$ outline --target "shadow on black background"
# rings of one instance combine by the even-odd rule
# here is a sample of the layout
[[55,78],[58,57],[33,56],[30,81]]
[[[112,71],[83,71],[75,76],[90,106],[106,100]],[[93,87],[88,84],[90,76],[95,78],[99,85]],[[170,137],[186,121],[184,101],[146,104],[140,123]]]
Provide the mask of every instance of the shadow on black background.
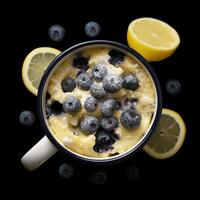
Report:
[[[69,12],[63,8],[60,12],[51,9],[47,13],[26,11],[16,15],[15,36],[14,54],[15,82],[15,95],[16,111],[15,128],[17,133],[12,133],[14,152],[14,180],[12,182],[13,186],[18,188],[18,193],[22,195],[25,188],[31,191],[34,191],[34,195],[44,188],[50,194],[57,188],[61,191],[71,192],[76,191],[82,188],[86,188],[85,193],[89,194],[91,188],[95,188],[100,191],[120,192],[124,186],[129,193],[135,194],[144,189],[149,190],[152,197],[159,191],[165,193],[177,192],[177,188],[182,188],[182,192],[187,194],[188,184],[192,183],[195,176],[194,161],[193,159],[194,153],[194,147],[193,139],[197,133],[194,129],[195,118],[193,109],[191,109],[194,85],[193,72],[189,70],[195,65],[191,60],[191,52],[193,40],[193,31],[190,31],[193,26],[188,15],[186,15],[187,8],[180,7],[168,10],[158,9],[150,9],[148,6],[143,9],[130,9],[123,7],[117,10],[97,12],[83,11]],[[27,91],[22,82],[21,75],[21,68],[24,58],[32,49],[42,46],[48,46],[63,50],[73,45],[83,41],[90,40],[84,33],[84,25],[89,21],[97,21],[101,26],[102,30],[100,35],[95,39],[103,39],[112,40],[127,44],[126,37],[126,33],[128,25],[133,19],[145,16],[158,18],[168,23],[174,27],[180,35],[181,43],[177,51],[169,58],[160,62],[151,63],[159,78],[163,92],[163,107],[175,110],[183,117],[187,127],[187,134],[185,142],[183,146],[175,156],[166,160],[156,160],[150,157],[142,151],[132,158],[127,161],[117,165],[105,166],[98,167],[84,164],[58,153],[54,156],[37,170],[33,172],[28,172],[21,166],[20,161],[21,157],[39,140],[44,136],[38,121],[30,128],[23,127],[18,123],[18,119],[20,112],[26,109],[31,110],[36,114],[36,97]],[[60,24],[64,26],[66,30],[66,36],[62,42],[58,43],[51,41],[48,36],[48,28],[53,24]],[[92,184],[89,177],[92,172],[98,168],[103,169],[107,172],[108,180],[103,186],[96,186]],[[172,96],[166,93],[165,88],[165,82],[172,78],[180,80],[182,87],[181,93],[176,96]],[[60,178],[58,174],[58,168],[63,162],[71,163],[74,167],[75,171],[74,175],[71,179],[67,180]],[[140,173],[138,180],[132,182],[126,178],[126,168],[131,165],[136,165]]]

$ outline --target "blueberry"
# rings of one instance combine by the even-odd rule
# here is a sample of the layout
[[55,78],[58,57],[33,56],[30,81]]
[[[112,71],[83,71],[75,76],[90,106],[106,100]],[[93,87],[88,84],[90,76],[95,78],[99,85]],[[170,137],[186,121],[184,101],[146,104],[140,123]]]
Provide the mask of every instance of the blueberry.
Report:
[[80,74],[85,72],[85,70],[81,69],[79,71],[78,69],[77,76],[77,78]]
[[61,103],[57,101],[53,101],[50,105],[47,105],[46,109],[47,117],[48,117],[52,114],[57,115],[61,114],[63,111],[63,107]]
[[116,153],[110,153],[109,156],[110,157],[114,156],[119,155],[119,152],[114,152]]
[[46,100],[50,99],[51,97],[52,96],[48,93],[50,92],[46,92]]
[[127,74],[129,75],[124,75],[123,78],[123,82],[122,86],[127,89],[134,90],[136,90],[139,86],[139,81],[138,79],[135,75],[131,74]]
[[112,99],[108,99],[106,100],[102,103],[102,104],[100,108],[101,111],[104,116],[108,117],[112,116],[114,111],[118,109],[118,102],[116,100]]
[[84,70],[87,70],[88,68],[88,59],[82,56],[81,55],[80,53],[78,54],[77,55],[73,60],[73,65],[76,69],[77,68]]
[[63,26],[59,25],[54,25],[50,27],[48,32],[49,36],[53,41],[58,42],[62,40],[63,40],[63,39],[65,35],[65,30]]
[[108,131],[112,131],[117,127],[118,123],[117,119],[113,117],[105,117],[107,118],[102,118],[101,122],[100,123],[101,127],[105,130]]
[[125,99],[131,102],[132,103],[137,103],[138,102],[138,98],[132,98],[128,99]]
[[130,165],[126,167],[125,175],[128,180],[133,181],[137,181],[139,177],[139,169],[134,165]]
[[67,77],[63,79],[61,83],[61,86],[64,93],[67,92],[71,92],[75,89],[76,85],[76,84],[75,80],[70,77]]
[[120,117],[121,124],[126,128],[135,128],[139,126],[141,122],[141,118],[142,119],[140,114],[135,110],[128,110],[124,112],[123,112]]
[[90,181],[95,184],[98,185],[102,185],[106,182],[107,178],[107,175],[105,171],[103,170],[98,170],[94,172],[93,172],[90,178]]
[[111,144],[112,144],[114,140],[113,141],[112,136],[111,138],[109,134],[101,134],[99,135],[98,136],[98,142],[101,146],[106,147]]
[[81,104],[80,100],[72,96],[69,96],[65,101],[63,104],[63,108],[65,112],[70,113],[74,113],[79,112],[81,108]]
[[91,134],[97,131],[97,130],[99,126],[99,120],[96,118],[92,116],[87,116],[89,117],[85,117],[83,121],[81,122],[80,127],[82,132],[86,134]]
[[97,81],[102,81],[104,77],[107,73],[107,71],[106,67],[102,64],[101,63],[96,65],[95,65],[92,70],[92,74],[94,79]]
[[61,165],[60,165],[59,169],[59,173],[60,177],[65,178],[71,178],[73,176],[74,172],[74,168],[69,164],[63,164]]
[[49,104],[48,106],[47,104],[46,109],[46,117],[49,118],[52,113],[52,111]]
[[106,96],[106,91],[104,89],[102,84],[100,83],[95,83],[91,85],[90,91],[91,95],[97,98],[102,98]]
[[123,53],[113,49],[113,51],[112,49],[109,53],[110,57],[108,61],[109,61],[109,63],[116,66],[117,65],[123,62],[124,61],[124,57],[125,55]]
[[178,80],[174,79],[169,80],[166,84],[166,90],[169,94],[174,95],[178,94],[180,92],[181,88],[181,84]]
[[119,91],[121,89],[123,80],[122,79],[120,76],[113,74],[108,74],[110,75],[106,75],[103,80],[103,86],[105,90],[106,91],[112,93]]
[[81,89],[85,90],[89,90],[91,85],[93,84],[93,80],[91,75],[85,72],[84,72],[80,74],[79,75],[77,78],[77,84]]
[[102,129],[98,129],[97,133],[95,135],[96,138],[94,147],[93,148],[94,151],[101,153],[113,148],[112,145],[113,143],[114,145],[115,141],[119,140],[118,134],[117,136],[115,133],[106,131]]
[[120,108],[121,106],[121,102],[116,100],[114,101],[116,101],[114,105],[114,109],[116,110]]
[[88,22],[85,26],[85,34],[90,37],[94,37],[98,36],[101,30],[100,25],[96,22],[91,21],[93,22]]
[[97,99],[94,97],[91,96],[89,97],[85,100],[84,107],[87,112],[94,112],[96,110],[97,106]]
[[23,111],[20,113],[19,120],[20,123],[25,126],[30,126],[34,124],[35,120],[35,116],[32,111],[26,110],[24,111]]

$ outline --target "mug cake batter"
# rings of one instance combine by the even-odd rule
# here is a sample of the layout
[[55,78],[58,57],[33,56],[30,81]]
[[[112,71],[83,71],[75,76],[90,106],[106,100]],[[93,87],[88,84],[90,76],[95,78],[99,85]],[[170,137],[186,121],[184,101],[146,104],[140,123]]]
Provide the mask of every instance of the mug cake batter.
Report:
[[[112,49],[99,47],[87,49],[70,57],[58,67],[52,76],[47,89],[47,96],[46,105],[47,119],[52,133],[59,143],[72,151],[85,156],[96,158],[104,158],[117,155],[125,152],[129,150],[137,144],[147,132],[151,124],[152,119],[154,115],[156,103],[156,94],[154,84],[150,76],[143,66],[135,59],[131,56],[124,54]],[[80,103],[78,112],[69,112],[65,108],[66,102],[72,97],[77,99]],[[96,131],[87,132],[84,128],[84,119],[88,117],[92,120],[91,116],[99,121],[93,126],[98,126]],[[115,108],[112,111],[112,116],[105,114],[102,107],[103,103],[108,99],[117,103]],[[88,97],[95,97],[97,106],[94,111],[89,111],[85,109],[85,102]],[[87,73],[90,77],[92,82],[90,86],[79,85],[78,79],[82,73]],[[115,126],[111,131],[104,129],[102,119],[109,117],[114,118]],[[109,82],[113,75],[120,79],[119,84],[120,90],[118,87],[114,92],[109,84],[106,86],[106,75]],[[126,85],[124,77],[130,75],[138,80],[138,85],[134,88],[129,89]],[[65,91],[62,86],[62,81],[67,78],[73,81],[72,91]],[[126,122],[126,117],[132,116],[131,112],[139,113],[134,119],[138,124],[134,127]],[[92,85],[95,84],[104,89],[105,94],[99,97],[91,88],[96,86]],[[102,78],[94,77],[94,66],[100,66]],[[103,145],[98,142],[103,134]],[[107,70],[104,75],[101,65]],[[125,113],[123,117],[121,113]]]

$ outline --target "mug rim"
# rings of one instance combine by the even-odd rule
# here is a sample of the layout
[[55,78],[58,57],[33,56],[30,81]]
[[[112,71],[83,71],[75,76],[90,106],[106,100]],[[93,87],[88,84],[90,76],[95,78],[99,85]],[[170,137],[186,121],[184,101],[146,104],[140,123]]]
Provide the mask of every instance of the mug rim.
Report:
[[[65,50],[54,59],[49,65],[44,74],[42,78],[38,89],[37,102],[38,115],[40,124],[45,134],[48,138],[55,146],[57,149],[66,155],[66,154],[83,161],[94,163],[110,163],[117,162],[121,160],[129,157],[136,154],[147,142],[157,126],[158,123],[161,115],[162,107],[162,94],[160,84],[158,80],[157,76],[151,66],[145,58],[144,58],[138,53],[136,51],[121,43],[108,40],[90,40],[92,41],[88,41],[80,43],[79,43]],[[44,115],[43,114],[43,108],[42,104],[43,100],[43,91],[50,73],[59,62],[67,55],[77,49],[80,48],[87,46],[91,46],[94,45],[108,45],[119,48],[128,52],[134,56],[142,63],[145,68],[149,73],[154,83],[157,94],[157,110],[155,110],[156,114],[155,112],[154,120],[149,130],[145,135],[145,136],[139,143],[136,147],[129,150],[117,156],[107,158],[107,156],[105,159],[101,158],[99,159],[97,158],[81,156],[82,155],[77,153],[77,154],[70,151],[66,148],[63,147],[56,139],[52,134],[46,124]]]

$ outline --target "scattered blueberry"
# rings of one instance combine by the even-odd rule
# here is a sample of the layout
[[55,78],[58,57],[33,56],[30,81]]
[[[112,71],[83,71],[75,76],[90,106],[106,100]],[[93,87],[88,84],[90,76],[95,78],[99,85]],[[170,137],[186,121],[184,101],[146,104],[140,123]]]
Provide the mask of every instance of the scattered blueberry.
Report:
[[104,77],[107,73],[107,68],[102,64],[101,63],[97,64],[97,65],[93,67],[92,72],[93,78],[97,81],[102,81]]
[[87,112],[94,112],[96,110],[97,106],[97,99],[95,97],[91,96],[89,97],[85,100],[84,107]]
[[34,124],[35,120],[35,116],[32,111],[26,110],[24,111],[23,111],[20,113],[19,120],[20,123],[25,126],[30,126]]
[[97,98],[102,98],[106,96],[106,91],[104,89],[102,84],[100,83],[95,83],[91,85],[90,91],[91,95]]
[[112,99],[108,99],[106,100],[102,103],[102,104],[100,108],[101,111],[104,116],[108,117],[112,116],[114,111],[118,109],[118,102],[116,100]]
[[88,68],[88,59],[82,56],[81,56],[80,52],[79,54],[77,54],[75,58],[73,60],[73,66],[80,69],[85,70],[89,69]]
[[63,107],[61,103],[57,101],[53,101],[50,105],[47,105],[46,109],[47,117],[51,115],[51,114],[58,115],[62,113],[63,111]]
[[106,182],[107,178],[107,175],[105,171],[103,170],[98,170],[94,172],[93,172],[90,178],[91,182],[97,185],[102,185]]
[[113,49],[113,51],[112,49],[109,53],[110,57],[108,61],[109,61],[109,63],[116,66],[117,65],[123,62],[124,61],[124,57],[125,55],[123,53]]
[[54,25],[50,27],[48,32],[49,36],[53,41],[58,42],[62,40],[63,40],[63,39],[65,35],[65,30],[63,26],[59,25]]
[[127,74],[129,75],[124,75],[123,78],[123,82],[122,86],[127,89],[134,90],[136,90],[139,86],[139,81],[138,79],[135,75],[131,74]]
[[87,116],[89,117],[85,117],[83,121],[81,122],[80,127],[82,132],[87,134],[91,134],[97,131],[97,130],[99,126],[99,120],[96,118],[92,116]]
[[59,168],[59,173],[60,177],[65,178],[71,178],[73,176],[74,172],[74,168],[69,164],[62,164]]
[[174,79],[169,80],[166,84],[166,90],[169,94],[174,95],[178,94],[180,92],[181,88],[181,84],[178,80]]
[[81,73],[77,78],[77,84],[81,89],[85,90],[89,90],[91,85],[93,84],[93,80],[91,75],[85,72]]
[[67,92],[71,92],[75,89],[76,85],[76,83],[74,79],[70,77],[67,77],[63,79],[61,83],[61,86],[64,93]]
[[70,113],[72,113],[79,112],[81,108],[81,104],[80,100],[72,96],[69,96],[65,101],[63,104],[63,108],[65,112]]
[[109,74],[105,76],[103,80],[103,86],[105,90],[106,91],[112,93],[119,91],[121,89],[123,80],[122,79],[120,76],[113,74]]
[[85,34],[88,36],[93,38],[94,37],[98,36],[101,30],[100,25],[96,22],[95,22],[91,21],[93,22],[88,22],[85,26]]
[[137,181],[139,177],[139,173],[140,175],[139,170],[135,165],[129,165],[126,169],[125,174],[126,178],[131,181]]
[[114,144],[116,140],[120,140],[119,139],[118,135],[113,132],[109,132],[102,129],[98,129],[97,133],[95,135],[96,139],[94,147],[93,146],[94,151],[101,153],[109,150],[113,148],[112,145],[113,144]]
[[113,130],[117,127],[118,123],[117,119],[113,117],[105,117],[107,118],[102,118],[101,122],[100,123],[101,126],[104,130],[109,131],[115,131]]
[[135,110],[128,110],[124,112],[123,112],[120,117],[121,124],[126,128],[135,128],[139,126],[141,122],[141,118],[142,119],[140,114]]

